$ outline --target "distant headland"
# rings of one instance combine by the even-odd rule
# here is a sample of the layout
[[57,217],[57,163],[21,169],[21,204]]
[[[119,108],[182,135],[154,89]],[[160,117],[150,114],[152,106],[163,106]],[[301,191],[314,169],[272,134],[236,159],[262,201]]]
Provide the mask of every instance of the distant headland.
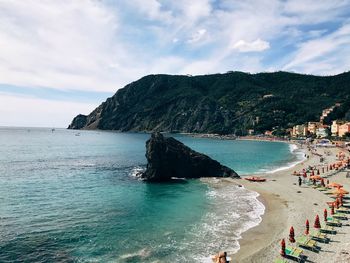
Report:
[[131,83],[119,90],[88,115],[79,115],[74,118],[68,129],[94,129],[124,131],[151,132],[155,131],[192,133],[229,134],[240,136],[250,134],[263,134],[267,132],[273,133],[278,136],[283,136],[291,133],[293,127],[300,124],[317,121],[323,114],[325,109],[338,105],[335,110],[326,115],[322,120],[323,124],[330,125],[332,120],[350,121],[350,72],[343,73],[335,76],[317,76],[283,72],[250,74],[241,72],[230,72],[223,74],[219,74],[196,76],[167,75],[149,75]]

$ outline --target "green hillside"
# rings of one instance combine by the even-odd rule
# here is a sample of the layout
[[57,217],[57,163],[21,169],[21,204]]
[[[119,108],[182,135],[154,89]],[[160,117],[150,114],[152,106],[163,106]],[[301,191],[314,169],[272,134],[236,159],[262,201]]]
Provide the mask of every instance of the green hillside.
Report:
[[88,116],[78,115],[72,122],[69,128],[74,129],[97,129],[127,131],[155,131],[213,133],[228,134],[234,133],[238,135],[245,134],[248,129],[253,129],[258,132],[279,128],[284,129],[300,123],[318,120],[322,110],[337,103],[342,103],[342,106],[332,114],[339,118],[350,118],[350,72],[337,75],[324,77],[283,72],[250,74],[239,72],[229,72],[231,73],[197,76],[151,75],[142,78],[117,91],[115,95],[109,98],[90,114]]

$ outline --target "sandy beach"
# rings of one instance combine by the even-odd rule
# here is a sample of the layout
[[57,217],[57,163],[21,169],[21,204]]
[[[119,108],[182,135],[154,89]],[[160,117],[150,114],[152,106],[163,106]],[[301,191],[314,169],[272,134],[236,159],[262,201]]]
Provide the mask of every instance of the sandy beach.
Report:
[[[280,258],[279,253],[281,249],[280,242],[283,237],[288,245],[296,246],[296,244],[291,244],[288,239],[290,226],[294,226],[296,238],[304,234],[306,218],[310,221],[310,229],[313,229],[315,217],[318,213],[322,224],[323,222],[323,212],[326,207],[329,214],[330,212],[326,202],[335,200],[321,192],[303,183],[301,187],[298,186],[298,176],[291,175],[295,171],[299,171],[309,166],[317,166],[321,167],[320,157],[311,153],[305,148],[305,153],[310,155],[310,158],[289,169],[269,174],[260,175],[268,180],[263,183],[250,182],[246,180],[229,180],[233,183],[242,184],[246,189],[258,192],[260,201],[264,203],[266,209],[260,224],[244,233],[239,243],[241,248],[236,254],[232,255],[232,262],[274,262],[276,258]],[[322,243],[318,242],[318,246],[322,249],[317,253],[303,248],[303,253],[307,258],[306,262],[350,262],[350,224],[348,220],[343,222],[343,227],[335,227],[338,233],[334,235],[328,234],[330,241],[329,243]],[[336,154],[342,149],[336,148],[327,149],[321,148],[317,148],[317,154],[322,154],[325,158],[323,165],[333,163],[337,160]],[[337,182],[343,184],[346,190],[350,190],[350,179],[346,177],[346,171],[342,171],[328,178],[330,182]],[[329,156],[325,154],[325,151],[329,152]]]

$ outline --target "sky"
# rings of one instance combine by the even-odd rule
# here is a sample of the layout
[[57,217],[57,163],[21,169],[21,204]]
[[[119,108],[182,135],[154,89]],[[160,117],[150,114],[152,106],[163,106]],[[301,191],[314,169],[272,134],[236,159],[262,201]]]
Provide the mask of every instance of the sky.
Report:
[[11,0],[0,0],[0,126],[51,127],[67,127],[73,117],[80,113],[88,114],[102,102],[127,84],[149,74],[200,74],[223,73],[229,71],[259,72],[288,71],[320,75],[333,75],[350,70],[350,0],[214,0],[93,0]]

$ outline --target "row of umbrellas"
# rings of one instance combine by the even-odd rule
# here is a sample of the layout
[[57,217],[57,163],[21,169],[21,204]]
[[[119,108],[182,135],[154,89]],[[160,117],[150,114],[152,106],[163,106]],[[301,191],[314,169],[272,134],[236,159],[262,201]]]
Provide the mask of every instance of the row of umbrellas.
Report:
[[[290,227],[289,236],[289,240],[291,243],[295,243],[295,234],[294,227],[292,226]],[[286,251],[285,253],[286,247],[285,239],[282,239],[281,242],[281,250],[280,254],[283,256],[286,256]],[[320,229],[321,227],[319,216],[320,215],[316,215],[313,227],[316,229]],[[309,221],[307,218],[305,225],[305,235],[309,235],[310,226]],[[324,212],[324,218],[326,222],[327,220],[327,209],[325,209]],[[334,208],[333,206],[331,214],[334,214]]]

